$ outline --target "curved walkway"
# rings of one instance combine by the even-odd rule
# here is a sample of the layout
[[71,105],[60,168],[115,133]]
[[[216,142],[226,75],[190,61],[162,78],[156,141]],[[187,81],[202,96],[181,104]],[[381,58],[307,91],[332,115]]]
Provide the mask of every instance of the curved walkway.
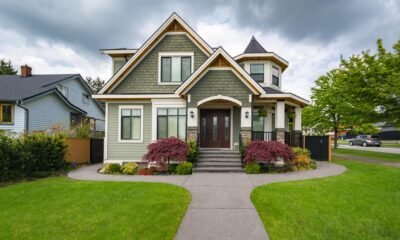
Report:
[[70,178],[82,180],[109,181],[127,181],[160,182],[173,184],[184,187],[190,191],[192,195],[192,201],[186,213],[176,236],[175,239],[189,239],[193,240],[200,239],[269,239],[264,227],[250,199],[251,192],[255,187],[266,184],[277,182],[282,182],[326,177],[340,174],[347,170],[344,166],[326,162],[318,162],[318,168],[314,170],[294,172],[290,173],[249,175],[242,173],[196,173],[186,176],[122,176],[97,174],[97,170],[101,165],[97,164],[81,168],[68,174]]

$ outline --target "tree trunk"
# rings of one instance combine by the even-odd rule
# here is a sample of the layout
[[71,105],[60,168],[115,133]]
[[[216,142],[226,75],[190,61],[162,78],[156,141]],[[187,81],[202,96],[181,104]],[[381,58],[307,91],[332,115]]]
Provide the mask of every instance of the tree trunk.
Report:
[[338,128],[334,128],[334,148],[337,149],[338,143],[337,144],[338,136]]

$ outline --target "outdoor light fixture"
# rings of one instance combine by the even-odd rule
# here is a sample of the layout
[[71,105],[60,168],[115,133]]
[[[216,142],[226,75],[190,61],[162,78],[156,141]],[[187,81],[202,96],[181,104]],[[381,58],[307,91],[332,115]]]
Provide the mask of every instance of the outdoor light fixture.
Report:
[[194,118],[194,112],[192,111],[190,111],[190,117],[193,118]]
[[245,113],[245,118],[247,119],[249,116],[249,112],[247,110]]

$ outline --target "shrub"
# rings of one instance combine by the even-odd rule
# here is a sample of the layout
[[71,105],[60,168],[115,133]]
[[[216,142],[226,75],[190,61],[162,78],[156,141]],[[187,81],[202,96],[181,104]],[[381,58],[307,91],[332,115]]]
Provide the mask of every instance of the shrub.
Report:
[[295,156],[291,148],[287,145],[279,142],[273,141],[265,142],[267,141],[253,141],[249,143],[246,149],[244,159],[246,163],[262,162],[269,163],[273,163],[278,161],[277,157],[278,158],[282,158],[285,163],[290,162],[295,158]]
[[176,171],[178,175],[187,175],[192,173],[192,166],[193,166],[191,162],[185,162],[181,163],[177,166]]
[[148,147],[148,151],[144,157],[147,161],[151,162],[155,162],[161,165],[163,165],[172,161],[186,161],[188,154],[188,148],[187,144],[183,141],[177,138],[172,137],[172,138],[161,139],[154,143],[151,143]]
[[128,162],[130,163],[126,163],[121,166],[121,172],[124,174],[132,175],[137,173],[138,167],[138,165],[137,164],[133,162]]
[[43,133],[36,133],[30,135],[12,136],[4,134],[0,134],[0,181],[4,181],[28,177],[33,177],[47,175],[42,173],[57,171],[63,169],[65,165],[64,157],[66,149],[66,146],[64,142],[64,138],[60,135],[50,135]]
[[316,167],[315,163],[316,162],[312,160],[310,156],[311,154],[307,149],[303,149],[298,147],[296,147],[292,149],[296,157],[295,158],[293,162],[294,166],[299,170],[309,169],[312,168]]
[[168,168],[168,172],[171,173],[176,173],[176,169],[178,165],[179,164],[169,164]]
[[116,173],[122,172],[121,171],[121,166],[117,163],[107,163],[109,164],[105,164],[101,170],[98,172],[103,173],[111,174]]
[[197,161],[198,155],[199,154],[196,141],[192,140],[189,140],[188,145],[188,160],[193,163],[196,161]]
[[153,174],[155,170],[154,168],[143,168],[139,170],[139,175],[153,175]]
[[245,170],[247,174],[259,174],[260,172],[261,167],[260,166],[258,163],[247,163],[245,167]]

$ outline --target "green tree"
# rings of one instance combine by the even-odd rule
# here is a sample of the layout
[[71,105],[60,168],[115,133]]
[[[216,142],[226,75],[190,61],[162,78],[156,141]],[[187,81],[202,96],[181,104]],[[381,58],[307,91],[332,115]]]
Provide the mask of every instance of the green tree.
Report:
[[0,59],[0,75],[15,75],[17,74],[17,70],[15,70],[11,63],[11,61],[7,61],[4,59]]
[[98,77],[95,79],[94,79],[91,77],[86,77],[86,81],[96,94],[97,93],[98,93],[104,85],[105,81],[101,79]]
[[361,124],[363,125],[356,126],[355,125],[352,131],[352,132],[356,134],[378,134],[380,131],[380,129],[373,124]]

